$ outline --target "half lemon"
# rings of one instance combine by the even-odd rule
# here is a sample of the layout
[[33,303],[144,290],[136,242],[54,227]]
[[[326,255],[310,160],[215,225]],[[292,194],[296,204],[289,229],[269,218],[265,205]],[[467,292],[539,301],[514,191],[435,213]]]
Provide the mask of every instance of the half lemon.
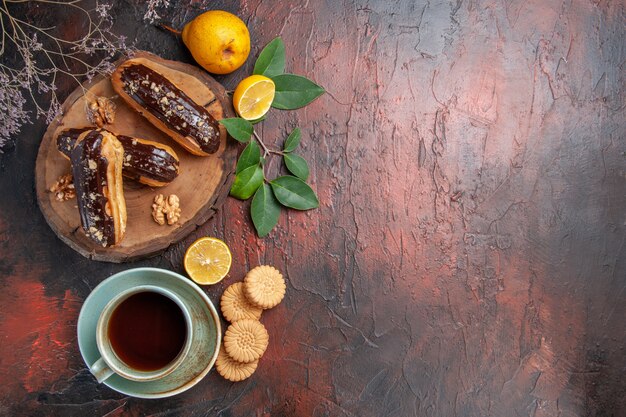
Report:
[[204,237],[195,241],[187,250],[184,257],[184,268],[193,281],[202,285],[211,285],[220,282],[228,273],[230,269],[232,260],[232,256],[228,247],[222,240],[211,237]]
[[236,88],[233,97],[233,104],[236,111],[241,118],[248,120],[255,120],[261,118],[269,111],[275,95],[275,84],[270,78],[260,75],[252,75],[242,80]]

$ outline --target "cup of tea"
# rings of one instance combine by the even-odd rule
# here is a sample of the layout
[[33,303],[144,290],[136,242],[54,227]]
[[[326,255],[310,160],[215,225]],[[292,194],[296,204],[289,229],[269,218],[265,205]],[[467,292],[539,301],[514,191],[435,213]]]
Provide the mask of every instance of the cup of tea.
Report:
[[122,292],[109,301],[100,314],[96,330],[96,344],[101,356],[89,368],[99,383],[116,374],[133,381],[152,381],[165,377],[174,371],[183,363],[189,352],[193,335],[192,319],[188,307],[174,292],[162,287],[150,285],[139,285]]

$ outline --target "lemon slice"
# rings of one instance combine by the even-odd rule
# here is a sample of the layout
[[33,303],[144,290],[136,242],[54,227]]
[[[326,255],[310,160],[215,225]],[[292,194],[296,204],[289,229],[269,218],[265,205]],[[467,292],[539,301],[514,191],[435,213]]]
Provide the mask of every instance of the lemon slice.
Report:
[[260,75],[252,75],[242,80],[236,88],[233,97],[233,104],[236,111],[242,119],[251,120],[255,120],[260,118],[266,114],[269,110],[273,101],[275,94],[275,84],[270,78]]
[[197,283],[203,285],[211,285],[219,282],[226,276],[230,269],[232,258],[231,252],[228,247],[222,240],[211,237],[204,237],[195,241],[186,251],[184,259],[184,267],[189,276]]

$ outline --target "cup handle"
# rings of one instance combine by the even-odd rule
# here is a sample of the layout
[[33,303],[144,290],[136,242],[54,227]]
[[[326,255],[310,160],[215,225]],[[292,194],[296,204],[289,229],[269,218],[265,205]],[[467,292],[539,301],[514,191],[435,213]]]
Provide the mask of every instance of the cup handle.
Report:
[[102,383],[104,381],[112,375],[113,375],[114,371],[110,369],[103,359],[104,358],[99,358],[90,368],[90,372],[94,375],[98,382],[98,383]]

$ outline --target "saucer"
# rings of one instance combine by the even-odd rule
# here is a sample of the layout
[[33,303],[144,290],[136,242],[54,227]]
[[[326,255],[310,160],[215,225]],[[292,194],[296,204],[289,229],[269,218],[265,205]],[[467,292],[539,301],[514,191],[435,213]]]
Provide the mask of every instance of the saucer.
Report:
[[219,319],[214,306],[206,294],[190,280],[174,272],[156,268],[137,268],[120,272],[106,279],[97,286],[86,299],[80,312],[77,327],[79,348],[84,361],[89,368],[100,356],[96,342],[96,330],[98,318],[106,304],[116,295],[130,288],[140,285],[154,285],[163,287],[175,293],[187,302],[194,322],[192,344],[186,361],[172,373],[158,380],[143,382],[129,380],[115,374],[102,383],[123,394],[140,398],[163,398],[178,394],[192,387],[207,375],[216,360],[221,342],[221,332]]

